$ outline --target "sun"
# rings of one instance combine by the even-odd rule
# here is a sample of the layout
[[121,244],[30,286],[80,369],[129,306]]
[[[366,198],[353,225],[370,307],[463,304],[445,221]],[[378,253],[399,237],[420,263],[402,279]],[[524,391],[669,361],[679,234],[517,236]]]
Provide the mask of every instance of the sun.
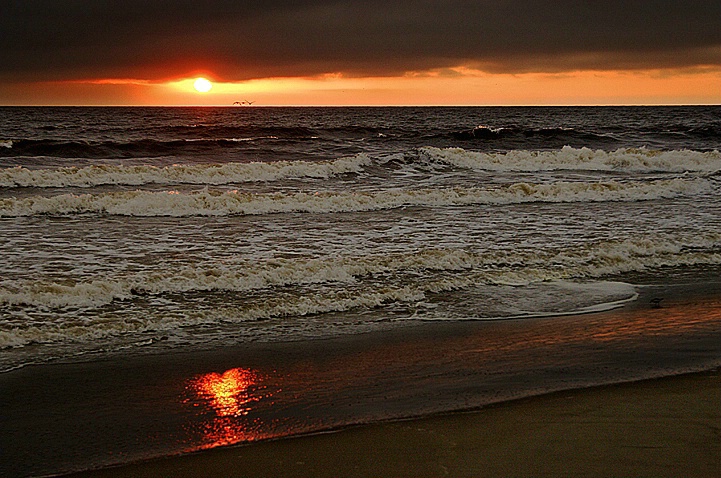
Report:
[[213,86],[211,82],[205,78],[201,77],[198,77],[194,82],[194,87],[198,92],[205,93],[211,90]]

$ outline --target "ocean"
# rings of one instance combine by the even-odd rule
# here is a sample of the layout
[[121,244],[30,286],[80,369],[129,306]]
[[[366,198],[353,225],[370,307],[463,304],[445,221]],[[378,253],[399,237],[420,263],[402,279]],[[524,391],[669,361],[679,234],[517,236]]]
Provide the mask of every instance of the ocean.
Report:
[[[205,358],[241,350],[265,369],[239,364],[226,370],[197,370],[178,388],[187,395],[178,401],[221,419],[226,435],[181,434],[188,426],[175,423],[167,441],[142,441],[143,431],[135,430],[122,450],[95,449],[77,437],[79,451],[65,461],[49,451],[45,463],[19,459],[5,468],[20,476],[63,472],[265,438],[331,429],[355,423],[448,411],[532,393],[704,368],[721,362],[721,315],[715,306],[696,313],[688,325],[669,319],[660,326],[619,321],[605,330],[592,318],[611,310],[671,310],[675,287],[703,289],[716,298],[721,288],[721,107],[590,107],[96,108],[0,107],[0,369],[1,397],[19,434],[21,402],[8,405],[23,388],[25,374],[53,373],[71,366],[97,367],[103,364],[146,364],[194,353]],[[527,337],[562,348],[544,327],[569,326],[572,316],[576,333],[632,331],[624,354],[655,336],[696,343],[688,353],[645,356],[657,368],[633,368],[627,361],[611,360],[594,377],[571,372],[517,389],[496,384],[491,398],[452,388],[432,399],[402,406],[387,397],[381,414],[370,401],[347,395],[361,407],[350,413],[317,408],[303,416],[299,388],[284,402],[290,383],[276,355],[366,339],[400,341],[423,330],[464,330],[463,337],[495,337],[485,353],[507,354],[509,337]],[[350,389],[356,373],[367,385],[384,373],[343,368],[348,384],[327,380],[336,400]],[[447,358],[435,354],[423,365],[436,371],[416,376],[416,397],[435,389],[426,383]],[[595,362],[569,344],[563,370]],[[441,332],[437,342],[424,342],[426,350],[445,350]],[[67,438],[27,441],[27,449]],[[295,363],[296,376],[318,366]],[[58,390],[70,390],[75,382],[57,383]],[[392,363],[394,359],[377,357],[368,363]],[[232,420],[247,421],[242,434]],[[216,392],[226,386],[225,399]]]

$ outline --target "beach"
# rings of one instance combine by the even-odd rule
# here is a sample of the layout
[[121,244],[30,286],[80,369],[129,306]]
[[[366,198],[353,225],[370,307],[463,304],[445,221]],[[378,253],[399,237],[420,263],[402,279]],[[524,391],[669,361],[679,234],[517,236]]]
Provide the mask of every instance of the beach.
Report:
[[712,371],[587,389],[568,391],[513,401],[471,412],[355,427],[334,432],[266,442],[150,461],[127,466],[69,475],[76,478],[152,477],[163,476],[188,477],[251,477],[255,476],[292,477],[367,477],[371,476],[400,477],[496,477],[500,476],[593,477],[692,477],[719,477],[721,471],[721,371]]
[[[299,108],[254,106],[245,108],[1,107],[0,121],[0,476],[37,477],[83,472],[116,473],[177,464],[200,476],[227,460],[245,460],[249,475],[309,474],[410,475],[492,475],[593,474],[611,464],[653,470],[648,463],[679,463],[700,477],[717,441],[707,439],[718,416],[705,413],[704,396],[718,403],[715,373],[721,366],[721,162],[717,106],[641,107],[374,107]],[[707,383],[711,385],[686,392],[672,384]],[[623,468],[618,476],[646,473]],[[666,428],[681,441],[668,443]]]
[[[3,449],[14,450],[3,471],[10,476],[39,476],[85,470],[104,476],[442,476],[507,476],[674,476],[682,469],[697,470],[687,476],[712,476],[719,458],[719,368],[721,352],[721,306],[718,281],[704,285],[647,286],[637,301],[606,312],[536,319],[437,324],[324,340],[248,345],[223,349],[167,352],[79,360],[21,369],[0,376],[0,397],[5,415]],[[662,296],[663,307],[656,307],[651,299]]]
[[721,478],[721,13],[721,0],[605,2],[547,1],[173,1],[3,1],[0,18],[0,478],[475,477]]

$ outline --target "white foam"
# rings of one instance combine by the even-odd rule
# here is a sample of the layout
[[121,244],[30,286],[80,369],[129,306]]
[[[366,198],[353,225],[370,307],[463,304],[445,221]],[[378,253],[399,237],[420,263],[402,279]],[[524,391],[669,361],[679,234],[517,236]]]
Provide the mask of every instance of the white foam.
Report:
[[[633,240],[600,242],[567,249],[536,251],[500,251],[477,253],[456,249],[429,249],[405,253],[313,259],[278,259],[265,263],[214,264],[205,266],[188,266],[172,270],[153,270],[126,276],[96,277],[92,280],[71,284],[33,280],[4,281],[0,283],[0,305],[63,308],[67,307],[94,308],[119,300],[131,299],[138,294],[158,294],[213,290],[243,292],[281,286],[300,286],[312,284],[353,284],[371,275],[388,274],[395,276],[423,271],[422,292],[438,292],[468,287],[478,283],[518,286],[541,282],[597,278],[607,275],[656,267],[681,266],[704,264],[721,264],[719,248],[721,237],[721,233],[691,236],[643,237]],[[448,277],[435,278],[428,271],[458,271]]]
[[190,193],[145,191],[136,191],[95,194],[64,194],[50,197],[40,196],[0,199],[0,217],[15,217],[39,215],[99,214],[148,217],[155,216],[171,216],[176,217],[203,216],[252,215],[296,212],[319,213],[375,211],[408,206],[439,207],[466,205],[501,205],[534,202],[581,202],[636,201],[706,194],[716,190],[717,186],[713,181],[703,178],[687,179],[677,178],[668,180],[640,181],[558,182],[550,184],[519,183],[491,189],[482,188],[395,189],[372,192],[339,191],[335,192],[253,194],[236,191],[213,191],[206,189]]
[[721,170],[721,153],[717,151],[703,152],[687,150],[659,151],[642,148],[635,149],[625,148],[610,152],[585,148],[578,149],[567,146],[557,151],[539,151],[517,150],[501,153],[488,153],[469,151],[459,148],[451,148],[443,149],[431,147],[420,148],[420,152],[432,161],[438,161],[467,169],[493,171],[519,171],[523,172],[565,170],[615,171],[642,172],[713,172]]
[[339,312],[361,307],[376,307],[392,301],[407,302],[419,301],[424,298],[423,292],[411,287],[385,287],[363,292],[301,295],[286,299],[281,303],[264,303],[245,309],[230,307],[199,311],[189,311],[181,316],[164,315],[161,319],[150,317],[133,317],[129,320],[105,320],[101,317],[94,318],[81,325],[66,325],[59,327],[53,324],[41,324],[36,326],[0,331],[0,348],[20,347],[32,343],[75,342],[88,343],[96,340],[130,333],[171,331],[178,328],[206,324],[216,324],[221,321],[226,322],[246,322],[288,316],[302,316],[330,312]]
[[240,263],[233,266],[218,264],[214,266],[180,268],[173,271],[157,271],[121,278],[98,279],[88,282],[73,284],[46,283],[39,281],[20,281],[12,283],[0,283],[0,304],[29,305],[54,308],[71,307],[97,307],[111,302],[130,298],[136,293],[150,293],[155,294],[175,292],[221,290],[242,292],[276,286],[330,283],[352,283],[360,276],[391,271],[428,269],[439,270],[456,270],[472,267],[475,261],[471,255],[463,251],[428,250],[419,253],[361,257],[344,257],[333,259],[278,259],[262,264]]
[[13,147],[13,141],[9,140],[3,140],[5,141],[0,141],[0,147],[2,147],[10,149]]
[[[457,316],[449,315],[442,310],[440,314],[435,310],[439,304],[420,304],[426,311],[419,314],[417,310],[412,316],[399,320],[447,321],[470,320],[475,321],[502,320],[524,318],[552,317],[603,312],[621,307],[638,299],[639,295],[634,285],[626,283],[605,281],[595,282],[580,282],[554,281],[541,284],[519,291],[514,287],[510,297],[505,297],[504,293],[508,294],[508,289],[489,290],[483,291],[501,300],[499,301],[489,301],[487,297],[480,299],[485,305],[481,313],[486,315],[466,316]],[[530,309],[524,310],[524,306],[530,306]]]
[[[601,278],[605,275],[657,267],[721,264],[721,233],[689,236],[642,237],[634,240],[600,242],[567,249],[535,251],[507,250],[479,253],[453,249],[433,249],[386,255],[309,260],[287,259],[260,264],[237,264],[233,267],[223,264],[200,268],[188,266],[177,271],[156,270],[125,277],[99,277],[87,282],[72,284],[49,283],[40,281],[3,281],[0,285],[0,308],[12,307],[16,312],[29,307],[50,318],[35,325],[0,329],[0,348],[19,347],[32,343],[73,342],[89,343],[97,339],[130,333],[171,331],[183,326],[247,321],[376,307],[392,302],[416,304],[428,301],[427,294],[473,288],[480,284],[517,286],[552,282],[551,286],[572,289],[564,295],[573,297],[574,286],[589,304],[565,310],[548,311],[546,315],[601,311],[635,299],[633,287],[627,284],[610,282],[575,284],[569,281],[586,281]],[[314,287],[293,293],[284,293],[275,300],[254,301],[248,304],[204,309],[183,308],[182,313],[131,314],[126,318],[113,314],[109,316],[99,307],[118,300],[132,299],[137,293],[151,294],[153,300],[163,294],[215,290],[242,292],[280,286],[342,283],[339,287]],[[74,315],[83,308],[91,312],[76,320],[55,323],[53,309],[60,315],[67,306]],[[393,281],[373,280],[374,274],[387,274]],[[523,313],[534,317],[547,311]]]
[[292,161],[183,165],[175,165],[163,167],[150,166],[96,165],[85,167],[70,167],[55,169],[31,169],[19,167],[0,169],[0,187],[35,187],[39,188],[58,187],[91,187],[101,185],[185,184],[216,185],[263,181],[273,181],[289,178],[319,178],[323,179],[347,173],[356,173],[371,162],[367,155],[359,154],[355,156],[320,162]]

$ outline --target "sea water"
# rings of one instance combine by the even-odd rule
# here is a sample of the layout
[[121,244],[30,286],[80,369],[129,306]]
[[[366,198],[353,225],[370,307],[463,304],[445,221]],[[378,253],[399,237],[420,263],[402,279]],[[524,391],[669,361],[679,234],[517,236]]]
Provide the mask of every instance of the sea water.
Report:
[[311,339],[412,326],[420,322],[515,319],[601,310],[636,300],[638,276],[690,269],[713,269],[721,265],[721,107],[438,108],[239,108],[0,108],[0,370],[92,354],[132,354],[152,350]]

